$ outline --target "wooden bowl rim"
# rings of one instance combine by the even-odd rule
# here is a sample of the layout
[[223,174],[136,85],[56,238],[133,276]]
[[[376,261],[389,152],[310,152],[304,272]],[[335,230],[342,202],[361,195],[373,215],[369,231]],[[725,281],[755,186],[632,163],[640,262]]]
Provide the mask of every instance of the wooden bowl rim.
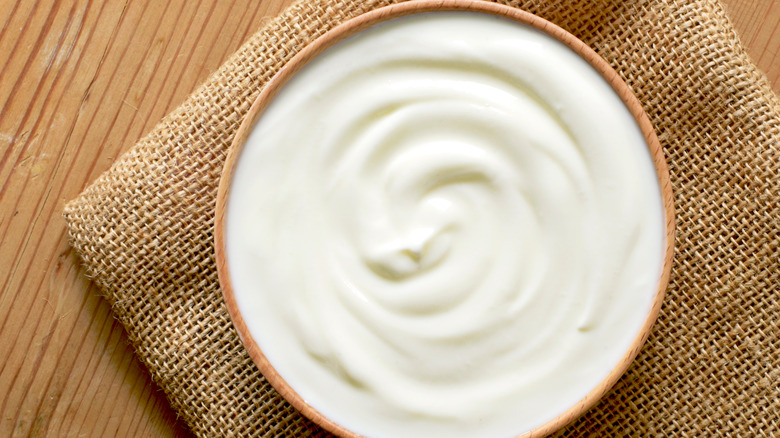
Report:
[[638,124],[652,157],[662,196],[665,222],[665,253],[657,292],[644,324],[632,344],[609,374],[583,398],[559,415],[541,426],[521,434],[517,438],[528,438],[545,436],[560,429],[580,416],[602,398],[625,372],[644,344],[658,315],[669,280],[673,258],[675,229],[673,195],[668,169],[662,148],[651,123],[641,104],[628,86],[611,66],[592,49],[574,36],[551,22],[517,8],[483,1],[467,0],[414,0],[407,2],[378,8],[348,20],[315,39],[291,59],[266,85],[251,107],[236,133],[224,165],[217,196],[214,238],[218,275],[224,300],[234,325],[250,356],[268,381],[288,402],[317,425],[338,436],[346,438],[357,438],[361,436],[332,421],[303,400],[280,375],[267,359],[249,331],[236,303],[226,259],[224,232],[226,208],[236,162],[250,133],[261,114],[280,89],[308,62],[340,41],[367,28],[392,19],[418,13],[446,11],[463,11],[483,13],[506,18],[537,29],[563,43],[588,62],[608,83],[624,103]]

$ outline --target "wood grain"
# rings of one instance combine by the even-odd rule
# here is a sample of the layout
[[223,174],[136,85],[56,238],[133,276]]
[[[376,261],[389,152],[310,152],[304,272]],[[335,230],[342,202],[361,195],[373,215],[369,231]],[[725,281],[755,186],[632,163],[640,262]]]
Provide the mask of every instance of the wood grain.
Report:
[[726,7],[727,13],[743,43],[754,61],[766,75],[774,91],[780,94],[780,0],[721,0]]
[[286,1],[226,2],[204,1],[131,1],[0,2],[0,115],[0,319],[0,436],[34,435],[75,436],[170,436],[184,433],[167,404],[133,354],[120,325],[111,317],[110,309],[84,275],[68,246],[61,213],[64,202],[72,198],[179,102],[270,16],[280,11]]
[[[292,0],[233,1],[203,0],[134,0],[125,2],[102,0],[21,1],[0,0],[0,251],[0,436],[186,436],[186,432],[133,354],[121,326],[111,317],[110,309],[81,270],[78,260],[68,247],[61,213],[64,203],[75,196],[179,102],[266,20]],[[780,30],[780,3],[776,0],[726,0],[729,13],[755,61],[763,68],[776,91],[780,90]]]

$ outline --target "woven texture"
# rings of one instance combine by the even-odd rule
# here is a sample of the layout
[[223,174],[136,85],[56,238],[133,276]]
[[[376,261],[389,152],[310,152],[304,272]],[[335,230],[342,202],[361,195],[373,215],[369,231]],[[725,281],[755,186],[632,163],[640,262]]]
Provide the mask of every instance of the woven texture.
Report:
[[[669,163],[677,211],[677,252],[667,296],[650,338],[629,371],[597,406],[559,434],[563,436],[780,436],[780,101],[745,53],[717,0],[659,0],[615,1],[529,0],[510,3],[553,21],[589,44],[617,70],[641,100],[657,131]],[[252,363],[233,328],[219,290],[212,239],[215,198],[223,161],[238,125],[265,83],[302,47],[338,23],[388,2],[356,0],[315,0],[294,5],[256,34],[194,93],[64,210],[72,243],[124,326],[139,356],[185,422],[199,436],[282,436],[325,435],[277,395]]]

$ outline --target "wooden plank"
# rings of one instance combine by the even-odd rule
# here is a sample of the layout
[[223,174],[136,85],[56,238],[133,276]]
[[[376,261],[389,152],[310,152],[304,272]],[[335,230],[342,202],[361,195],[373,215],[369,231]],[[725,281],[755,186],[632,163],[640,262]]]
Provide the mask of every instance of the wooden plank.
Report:
[[79,267],[78,260],[67,245],[61,213],[64,203],[73,197],[167,113],[260,26],[265,17],[275,15],[284,5],[282,1],[257,2],[179,1],[92,2],[75,0],[59,2],[0,2],[0,51],[5,58],[0,68],[0,256],[0,362],[0,436],[41,435],[173,436],[184,432],[162,396],[134,356],[121,327],[111,317],[110,310]]
[[745,45],[751,57],[758,66],[766,75],[775,92],[780,94],[780,0],[722,0],[726,8],[728,16],[732,22],[740,38]]
[[[292,0],[235,1],[201,0],[137,0],[120,2],[104,0],[22,1],[0,0],[0,245],[0,436],[174,436],[187,434],[146,372],[135,358],[120,325],[111,317],[110,309],[83,272],[66,241],[61,208],[173,108],[268,18]],[[764,69],[777,92],[780,87],[780,5],[777,0],[725,0],[729,14],[756,62]]]

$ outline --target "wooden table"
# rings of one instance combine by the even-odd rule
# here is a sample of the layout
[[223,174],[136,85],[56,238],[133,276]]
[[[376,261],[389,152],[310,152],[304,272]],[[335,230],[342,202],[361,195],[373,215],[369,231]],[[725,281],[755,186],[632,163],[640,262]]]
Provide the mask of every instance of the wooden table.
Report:
[[[0,1],[0,250],[0,435],[107,436],[179,436],[187,433],[135,357],[121,326],[111,317],[110,309],[81,270],[78,259],[68,247],[61,213],[63,206],[174,107],[265,21],[280,11],[291,0],[235,1],[201,0],[65,1]],[[776,92],[780,90],[780,11],[780,0],[725,0],[729,14],[754,59],[767,74]]]

